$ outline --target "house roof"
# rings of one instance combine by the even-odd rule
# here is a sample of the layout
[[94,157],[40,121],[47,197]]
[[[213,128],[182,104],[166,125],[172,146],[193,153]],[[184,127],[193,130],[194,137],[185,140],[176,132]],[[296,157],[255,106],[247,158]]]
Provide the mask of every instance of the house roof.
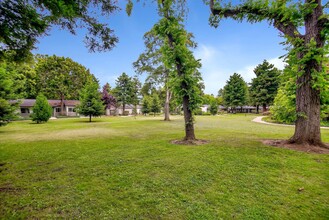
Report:
[[[22,102],[20,103],[20,107],[33,107],[36,101],[36,99],[23,99],[18,101]],[[76,106],[81,103],[80,102],[79,100],[64,100],[64,105],[67,106]],[[48,100],[48,103],[53,107],[60,107],[61,105],[61,100]],[[14,102],[16,101],[11,101]]]

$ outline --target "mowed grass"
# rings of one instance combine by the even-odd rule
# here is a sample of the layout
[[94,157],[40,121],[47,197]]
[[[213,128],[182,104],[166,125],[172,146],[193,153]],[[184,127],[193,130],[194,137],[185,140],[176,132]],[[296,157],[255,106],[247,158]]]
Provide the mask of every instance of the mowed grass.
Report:
[[[169,122],[164,122],[161,117],[108,117],[94,119],[95,122],[88,123],[86,119],[59,119],[38,125],[27,121],[15,122],[0,128],[0,219],[44,219],[48,218],[83,219],[318,219],[329,219],[329,155],[313,154],[266,146],[261,143],[261,139],[288,139],[293,133],[294,128],[260,124],[251,122],[255,115],[237,115],[208,116],[196,117],[196,138],[209,140],[208,144],[197,146],[172,145],[170,141],[184,137],[183,117],[176,116]],[[329,130],[322,130],[323,141],[329,142]]]

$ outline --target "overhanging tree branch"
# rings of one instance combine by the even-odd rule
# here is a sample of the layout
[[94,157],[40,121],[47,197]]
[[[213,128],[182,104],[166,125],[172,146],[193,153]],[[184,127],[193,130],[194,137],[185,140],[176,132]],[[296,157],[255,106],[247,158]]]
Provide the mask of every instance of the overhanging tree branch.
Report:
[[285,35],[289,36],[291,38],[303,38],[303,36],[298,30],[296,25],[286,17],[284,15],[283,11],[278,11],[274,12],[268,9],[270,8],[264,6],[254,5],[246,3],[233,7],[228,8],[222,7],[215,5],[214,0],[210,0],[210,7],[212,14],[221,18],[228,18],[228,17],[241,21],[242,19],[246,19],[250,22],[258,22],[263,20],[267,20],[271,23],[280,31]]

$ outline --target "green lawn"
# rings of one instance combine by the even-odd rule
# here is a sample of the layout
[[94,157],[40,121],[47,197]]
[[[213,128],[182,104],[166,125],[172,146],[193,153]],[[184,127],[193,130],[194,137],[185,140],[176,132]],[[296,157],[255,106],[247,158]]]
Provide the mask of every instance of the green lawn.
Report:
[[[320,155],[266,146],[260,143],[260,139],[286,139],[292,135],[294,128],[259,124],[251,121],[254,115],[241,115],[204,116],[196,118],[196,138],[210,140],[208,144],[197,146],[172,145],[169,141],[183,137],[183,118],[177,116],[170,122],[161,121],[162,117],[121,117],[99,118],[92,123],[86,123],[87,119],[60,119],[37,125],[27,121],[15,122],[0,128],[0,219],[38,218],[93,219],[314,219],[329,219],[329,155]],[[323,141],[329,142],[329,130],[322,130]]]

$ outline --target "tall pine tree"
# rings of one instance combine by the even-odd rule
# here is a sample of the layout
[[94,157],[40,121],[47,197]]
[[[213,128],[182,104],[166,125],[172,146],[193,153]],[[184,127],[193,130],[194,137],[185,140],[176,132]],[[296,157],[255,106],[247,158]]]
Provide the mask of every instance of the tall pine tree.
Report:
[[247,104],[248,98],[248,88],[246,83],[240,75],[236,73],[234,73],[229,79],[224,87],[223,95],[224,103],[227,107],[230,107],[235,113],[236,111],[236,107],[241,107],[246,104]]
[[104,114],[104,104],[102,100],[101,99],[101,93],[98,91],[99,87],[98,83],[92,82],[85,86],[81,92],[80,97],[80,104],[78,108],[78,112],[83,115],[88,116],[89,116],[89,122],[91,122],[91,118],[96,116],[100,116]]

